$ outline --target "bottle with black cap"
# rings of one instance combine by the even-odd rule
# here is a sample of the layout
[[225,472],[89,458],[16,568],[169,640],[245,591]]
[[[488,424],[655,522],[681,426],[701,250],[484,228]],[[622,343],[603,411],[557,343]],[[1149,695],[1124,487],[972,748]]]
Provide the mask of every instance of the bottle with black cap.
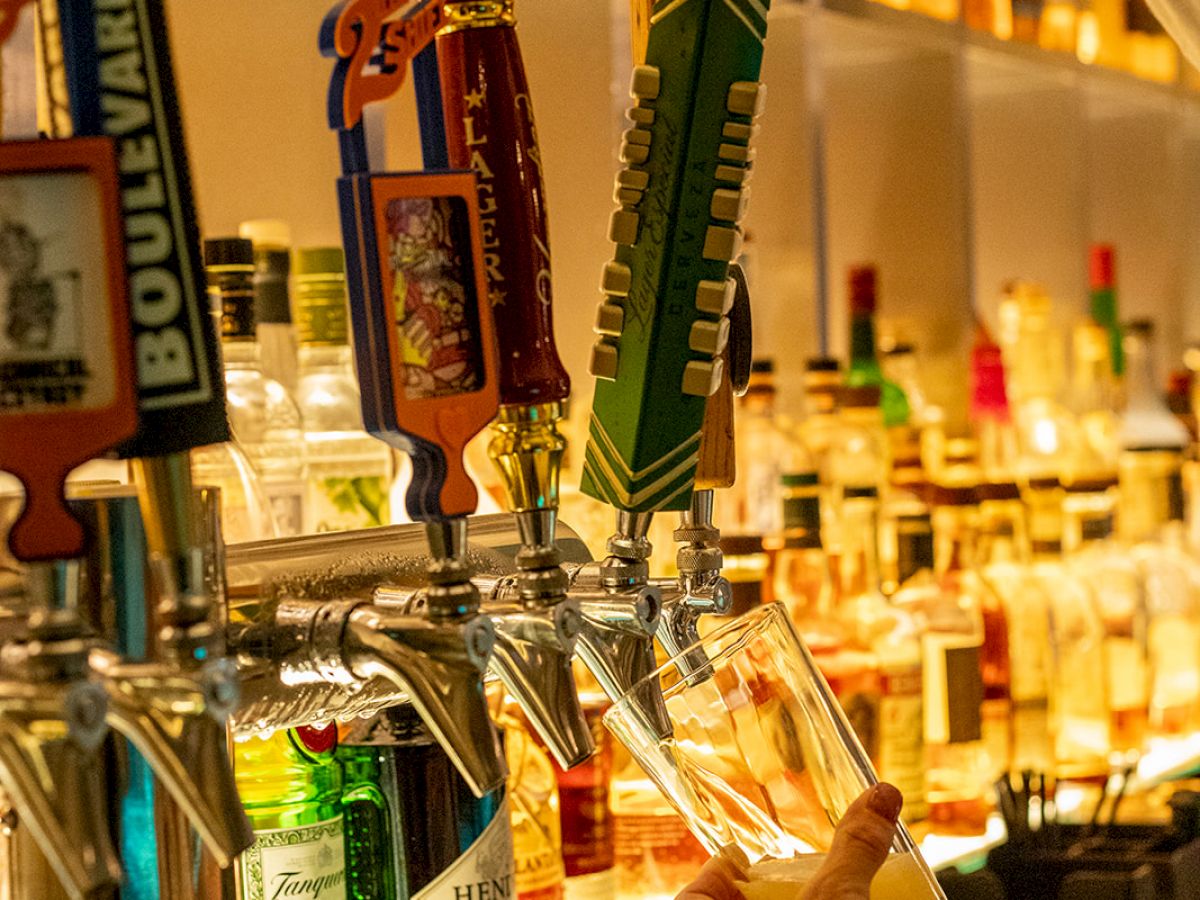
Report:
[[831,357],[813,357],[806,361],[804,380],[805,417],[798,432],[812,460],[815,472],[824,472],[824,462],[832,445],[838,424],[838,393],[842,380],[840,361]]
[[253,245],[248,239],[223,238],[205,241],[205,261],[210,299],[220,317],[220,335],[226,387],[227,413],[234,440],[245,453],[261,481],[277,535],[300,534],[303,525],[302,502],[304,486],[303,435],[299,410],[284,386],[263,374],[256,336]]
[[296,392],[298,376],[298,356],[289,291],[291,232],[287,222],[273,219],[255,219],[242,222],[239,226],[239,236],[253,241],[255,262],[254,285],[257,340],[261,349],[261,364],[265,375],[281,383],[290,392]]

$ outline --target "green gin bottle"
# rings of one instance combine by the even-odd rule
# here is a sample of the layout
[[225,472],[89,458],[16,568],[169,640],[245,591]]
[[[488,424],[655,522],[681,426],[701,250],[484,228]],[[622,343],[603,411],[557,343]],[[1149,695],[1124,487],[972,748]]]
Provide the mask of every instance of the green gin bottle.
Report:
[[850,387],[877,386],[881,389],[881,404],[886,428],[907,425],[911,414],[910,406],[904,391],[895,383],[884,378],[877,353],[874,317],[876,309],[876,269],[872,266],[857,266],[850,269],[848,289],[851,316],[850,361],[846,382]]
[[234,768],[239,793],[257,839],[254,845],[240,857],[240,900],[272,900],[276,898],[304,896],[308,900],[346,900],[346,879],[341,800],[342,770],[335,758],[337,727],[331,724],[323,729],[306,728],[278,731],[266,738],[254,737],[234,744]]
[[346,832],[347,900],[511,900],[515,898],[513,842],[508,804],[503,787],[480,799],[474,795],[412,706],[405,704],[353,723],[336,753],[347,777],[342,800]]

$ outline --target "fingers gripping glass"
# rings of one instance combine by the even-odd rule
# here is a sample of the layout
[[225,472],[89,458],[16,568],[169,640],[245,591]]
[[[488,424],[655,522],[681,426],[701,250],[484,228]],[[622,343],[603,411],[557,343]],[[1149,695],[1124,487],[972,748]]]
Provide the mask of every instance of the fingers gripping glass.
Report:
[[[828,852],[836,825],[851,803],[878,778],[839,705],[778,603],[755,610],[726,624],[639,682],[606,713],[604,723],[632,754],[710,852],[745,857],[751,865],[751,888],[759,881],[786,883],[792,898],[814,866],[761,863]],[[888,860],[873,884],[872,900],[903,896],[905,900],[944,897],[906,829],[900,824]],[[657,725],[664,702],[672,730],[666,737]]]

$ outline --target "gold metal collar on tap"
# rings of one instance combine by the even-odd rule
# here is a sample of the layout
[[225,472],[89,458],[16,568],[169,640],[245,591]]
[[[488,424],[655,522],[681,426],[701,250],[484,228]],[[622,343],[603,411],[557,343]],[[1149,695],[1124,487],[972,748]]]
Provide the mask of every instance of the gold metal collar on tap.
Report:
[[508,26],[515,25],[515,0],[459,0],[459,2],[447,2],[444,7],[444,16],[446,24],[440,29],[439,34],[446,34],[469,28]]

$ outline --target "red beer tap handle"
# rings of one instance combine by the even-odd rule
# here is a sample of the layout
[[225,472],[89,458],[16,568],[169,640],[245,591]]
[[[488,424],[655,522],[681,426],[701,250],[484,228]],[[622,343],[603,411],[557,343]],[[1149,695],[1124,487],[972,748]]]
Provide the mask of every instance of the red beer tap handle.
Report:
[[437,42],[448,153],[451,167],[476,171],[489,302],[494,316],[500,352],[500,402],[505,405],[530,405],[565,401],[570,389],[570,380],[558,354],[553,333],[551,294],[551,267],[543,177],[531,102],[509,0],[486,3],[446,3],[446,23],[438,34]]

